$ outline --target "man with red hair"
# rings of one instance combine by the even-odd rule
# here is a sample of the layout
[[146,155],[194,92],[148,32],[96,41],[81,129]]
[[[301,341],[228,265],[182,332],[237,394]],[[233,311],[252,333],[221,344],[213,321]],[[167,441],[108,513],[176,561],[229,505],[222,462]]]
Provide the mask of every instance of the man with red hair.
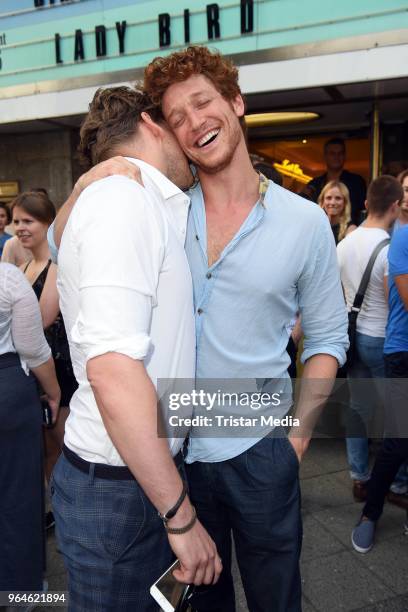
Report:
[[[186,249],[192,273],[195,299],[198,379],[226,378],[256,380],[261,391],[274,389],[271,379],[280,379],[280,389],[287,389],[287,323],[300,311],[305,337],[302,359],[305,379],[334,379],[339,363],[343,365],[347,343],[346,317],[330,226],[321,210],[259,175],[252,166],[243,129],[245,107],[238,82],[238,70],[229,60],[203,47],[190,47],[184,51],[157,58],[146,68],[144,86],[154,103],[160,105],[165,118],[187,157],[196,166],[199,184],[189,192],[192,200],[186,243]],[[250,612],[297,612],[302,608],[299,567],[301,531],[298,467],[310,440],[313,418],[306,402],[300,402],[297,413],[302,425],[287,438],[282,429],[259,425],[251,430],[242,429],[229,437],[208,437],[196,426],[190,433],[187,469],[191,494],[203,522],[216,542],[224,569],[218,584],[195,599],[196,609],[229,612],[235,610],[230,564],[232,531],[245,592]],[[263,414],[281,418],[288,412],[291,402],[284,392],[280,406],[266,408]],[[254,416],[249,407],[245,416]]]

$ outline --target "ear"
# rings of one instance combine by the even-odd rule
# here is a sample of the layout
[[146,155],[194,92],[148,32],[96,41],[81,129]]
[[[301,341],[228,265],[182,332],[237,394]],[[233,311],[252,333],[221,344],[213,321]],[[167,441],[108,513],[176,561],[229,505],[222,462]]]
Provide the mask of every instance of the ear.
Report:
[[364,205],[365,209],[368,210],[368,204],[367,200],[365,200]]
[[236,97],[232,102],[232,106],[237,117],[241,117],[244,115],[245,111],[245,107],[243,99],[241,95],[240,94],[236,96]]
[[143,124],[151,133],[154,137],[158,138],[162,138],[164,134],[164,131],[160,124],[155,122],[150,116],[147,112],[142,112],[141,115],[141,119],[143,123]]

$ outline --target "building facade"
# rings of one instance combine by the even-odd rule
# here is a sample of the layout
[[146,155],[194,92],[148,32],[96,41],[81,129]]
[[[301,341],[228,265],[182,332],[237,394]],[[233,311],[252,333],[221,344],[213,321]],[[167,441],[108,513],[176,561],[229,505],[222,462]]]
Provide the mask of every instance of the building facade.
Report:
[[[296,167],[305,177],[318,175],[323,170],[322,145],[327,138],[340,135],[348,141],[348,168],[369,178],[383,170],[395,174],[408,164],[408,4],[405,0],[229,0],[210,3],[200,0],[173,0],[172,4],[162,0],[3,0],[0,9],[0,198],[2,182],[17,182],[19,190],[44,186],[58,206],[64,201],[80,171],[75,156],[79,125],[96,88],[103,85],[132,84],[142,77],[144,66],[157,54],[166,54],[192,43],[208,45],[231,57],[239,65],[241,88],[247,99],[247,113],[263,115],[256,127],[249,127],[250,150],[268,161],[288,168],[286,183],[289,188],[299,190],[301,182],[296,180]],[[263,114],[284,112],[315,113],[314,121],[300,122],[301,117],[268,117]]]

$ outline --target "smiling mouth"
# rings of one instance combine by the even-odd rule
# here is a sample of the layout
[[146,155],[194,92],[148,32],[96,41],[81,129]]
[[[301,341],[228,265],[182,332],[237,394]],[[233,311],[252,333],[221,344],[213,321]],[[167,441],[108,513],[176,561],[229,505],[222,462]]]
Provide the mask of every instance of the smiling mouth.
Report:
[[211,143],[215,140],[218,135],[220,130],[219,129],[215,129],[210,131],[201,138],[196,143],[199,148],[203,148]]

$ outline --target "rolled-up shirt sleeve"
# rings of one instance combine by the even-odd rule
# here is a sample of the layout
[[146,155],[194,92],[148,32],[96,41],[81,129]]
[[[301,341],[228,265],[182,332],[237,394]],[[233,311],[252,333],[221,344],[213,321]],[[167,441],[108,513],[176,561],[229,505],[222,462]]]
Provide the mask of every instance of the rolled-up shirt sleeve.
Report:
[[301,358],[302,363],[314,355],[319,354],[327,354],[336,358],[341,367],[345,362],[347,349],[349,345],[348,336],[348,321],[347,312],[341,285],[335,245],[331,228],[327,218],[322,215],[316,226],[313,241],[313,249],[306,263],[298,282],[298,296],[303,330],[305,335],[304,348]]
[[134,359],[143,360],[148,355],[151,343],[150,336],[151,313],[156,304],[158,280],[164,256],[165,236],[164,222],[160,212],[143,187],[123,177],[109,177],[89,194],[84,193],[86,200],[76,213],[73,227],[79,263],[79,312],[71,333],[73,341],[85,355],[86,362],[97,356],[112,352],[121,353]]
[[8,281],[9,298],[12,306],[11,334],[14,347],[22,360],[26,363],[29,368],[34,368],[39,366],[46,362],[51,356],[51,351],[44,335],[40,310],[36,296],[32,288],[22,272],[16,268],[10,271]]
[[135,359],[142,360],[147,356],[150,346],[149,330],[151,314],[151,299],[133,290],[120,287],[87,287],[81,290],[80,305],[80,311],[72,332],[72,340],[81,346],[81,350],[85,353],[87,361],[97,356],[111,352],[121,353]]

